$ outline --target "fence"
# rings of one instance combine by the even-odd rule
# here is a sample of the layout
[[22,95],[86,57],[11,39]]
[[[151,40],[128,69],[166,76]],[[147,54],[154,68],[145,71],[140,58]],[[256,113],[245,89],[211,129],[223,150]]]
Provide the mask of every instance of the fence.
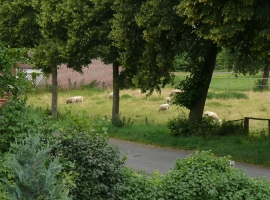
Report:
[[268,122],[268,131],[270,134],[270,119],[268,118],[258,118],[250,117],[246,117],[242,119],[233,120],[227,121],[229,122],[233,122],[242,121],[243,123],[243,131],[244,135],[247,135],[249,133],[250,127],[250,120],[266,121]]
[[224,76],[215,76],[215,73],[214,75],[210,85],[210,89],[216,90],[231,91],[256,91],[264,89],[268,89],[268,86],[262,85],[262,80],[266,79],[265,78],[247,77],[244,76],[240,77],[236,77],[232,74],[224,74]]
[[270,130],[270,119],[264,118],[256,118],[250,117],[246,117],[242,120],[244,120],[244,124],[243,131],[244,129],[244,134],[248,134],[249,132],[250,124],[249,126],[249,121],[252,120],[269,121],[268,122],[268,133]]

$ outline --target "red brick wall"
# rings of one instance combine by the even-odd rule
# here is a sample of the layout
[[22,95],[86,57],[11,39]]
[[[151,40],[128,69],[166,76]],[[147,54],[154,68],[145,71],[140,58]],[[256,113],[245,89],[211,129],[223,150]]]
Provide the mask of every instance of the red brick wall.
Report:
[[8,93],[4,93],[4,96],[2,97],[0,97],[0,108],[3,107],[5,103],[8,99],[9,94]]
[[[96,59],[97,60],[92,60],[92,63],[86,67],[82,68],[83,73],[82,74],[69,68],[68,69],[66,65],[63,65],[59,66],[58,73],[58,86],[63,89],[72,89],[79,88],[80,86],[89,84],[93,82],[93,81],[97,81],[99,87],[103,87],[112,88],[112,83],[113,71],[112,64],[107,65],[105,64],[100,60]],[[51,77],[47,80],[47,84],[51,85],[52,80],[51,81]]]

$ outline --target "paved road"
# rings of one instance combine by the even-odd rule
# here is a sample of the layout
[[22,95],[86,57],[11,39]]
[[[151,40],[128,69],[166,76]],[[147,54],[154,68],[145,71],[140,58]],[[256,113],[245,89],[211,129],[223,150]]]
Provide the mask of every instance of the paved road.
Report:
[[[174,166],[175,162],[178,158],[185,158],[194,153],[194,151],[177,150],[169,148],[152,146],[150,145],[146,145],[125,141],[120,140],[110,139],[110,143],[118,146],[120,151],[124,156],[128,151],[128,154],[126,162],[126,166],[128,166],[135,170],[142,170],[150,174],[157,170],[161,173],[165,174]],[[255,178],[259,178],[264,177],[270,180],[270,169],[241,163],[236,162],[235,167],[245,170],[250,177]]]

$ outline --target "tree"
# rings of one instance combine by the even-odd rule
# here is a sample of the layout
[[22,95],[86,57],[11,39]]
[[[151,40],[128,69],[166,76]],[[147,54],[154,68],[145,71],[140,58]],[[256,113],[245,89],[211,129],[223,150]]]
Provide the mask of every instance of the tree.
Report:
[[[6,0],[1,0],[0,19],[0,40],[8,43],[12,47],[27,48],[30,50],[33,62],[36,62],[36,67],[40,67],[43,71],[47,72],[52,73],[53,82],[52,86],[53,90],[52,95],[52,111],[51,113],[53,117],[57,117],[57,65],[63,63],[59,59],[61,60],[61,56],[55,49],[50,47],[52,43],[55,48],[55,43],[47,40],[43,37],[41,27],[39,23],[37,18],[40,13],[40,3],[38,0],[34,1],[30,0],[25,1],[17,0],[8,1]],[[42,56],[37,53],[41,48]],[[42,65],[39,63],[44,63],[48,65]],[[51,63],[46,63],[49,59]],[[58,60],[52,60],[56,58]],[[35,48],[37,49],[30,49]]]
[[266,0],[258,0],[250,1],[240,0],[236,1],[230,0],[225,2],[221,1],[201,1],[193,2],[189,0],[183,0],[176,9],[181,16],[187,16],[185,23],[195,27],[195,31],[198,36],[212,41],[218,45],[232,52],[237,59],[237,71],[244,73],[253,73],[257,71],[258,67],[255,65],[245,65],[247,62],[257,64],[263,65],[264,77],[268,77],[269,71],[269,42],[270,34],[269,30],[270,26],[269,22],[270,14],[270,2]]
[[10,182],[7,181],[9,194],[12,199],[50,199],[54,200],[58,199],[69,200],[68,193],[69,191],[67,185],[64,184],[64,182],[58,180],[57,176],[61,178],[61,173],[62,167],[60,163],[58,158],[49,158],[51,148],[48,144],[44,145],[42,142],[42,136],[37,134],[35,135],[30,135],[26,137],[23,143],[16,143],[12,144],[12,152],[7,155],[8,160],[7,162],[10,167],[12,173],[13,180]]
[[187,60],[191,61],[188,69],[192,75],[178,86],[183,91],[176,96],[174,103],[180,105],[185,106],[190,110],[189,119],[191,123],[201,120],[207,94],[215,64],[215,61],[218,50],[217,46],[209,40],[205,40],[194,33],[194,26],[184,24],[186,17],[181,17],[176,13],[175,8],[181,1],[147,0],[149,1],[131,1],[117,0],[112,8],[116,11],[115,18],[113,22],[114,28],[112,34],[115,41],[115,45],[120,49],[120,60],[126,71],[132,71],[134,75],[133,82],[144,91],[153,92],[154,89],[158,91],[168,83],[172,83],[174,67],[173,63],[176,55],[185,56]]
[[[45,2],[41,1],[40,4],[37,4],[40,9],[40,13],[38,19],[38,21],[42,29],[42,35],[47,43],[49,40],[49,44],[43,43],[46,45],[41,46],[35,54],[42,58],[47,52],[52,52],[46,57],[51,58],[55,58],[42,63],[37,64],[44,67],[50,63],[55,66],[58,63],[66,63],[67,66],[81,72],[82,67],[87,66],[91,63],[91,60],[98,57],[103,59],[107,63],[113,63],[113,69],[118,71],[114,73],[114,85],[113,116],[119,116],[119,91],[117,81],[118,72],[119,65],[116,61],[117,52],[109,46],[107,37],[109,33],[110,29],[109,21],[112,16],[112,10],[110,10],[111,1],[106,0],[102,1],[91,0],[91,1],[82,0],[78,1],[56,1],[50,0]],[[56,61],[55,63],[51,63],[51,61]]]

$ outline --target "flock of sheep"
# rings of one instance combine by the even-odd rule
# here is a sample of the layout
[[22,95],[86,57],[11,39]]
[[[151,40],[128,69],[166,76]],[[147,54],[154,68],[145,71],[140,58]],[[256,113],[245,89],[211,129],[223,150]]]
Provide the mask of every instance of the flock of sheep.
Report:
[[[165,97],[166,103],[160,105],[158,111],[169,111],[170,109],[171,96],[175,95],[176,93],[181,92],[179,89],[173,89],[175,90],[171,90],[166,98]],[[71,97],[66,100],[66,104],[79,103],[83,103],[83,97],[81,96],[73,96],[75,97]],[[206,111],[204,114],[204,116],[213,118],[216,122],[221,123],[221,121],[217,115],[216,113],[210,111]],[[139,95],[141,95],[141,91],[139,90],[137,90],[132,93],[132,96]],[[112,99],[113,97],[113,92],[109,93],[109,99]]]

